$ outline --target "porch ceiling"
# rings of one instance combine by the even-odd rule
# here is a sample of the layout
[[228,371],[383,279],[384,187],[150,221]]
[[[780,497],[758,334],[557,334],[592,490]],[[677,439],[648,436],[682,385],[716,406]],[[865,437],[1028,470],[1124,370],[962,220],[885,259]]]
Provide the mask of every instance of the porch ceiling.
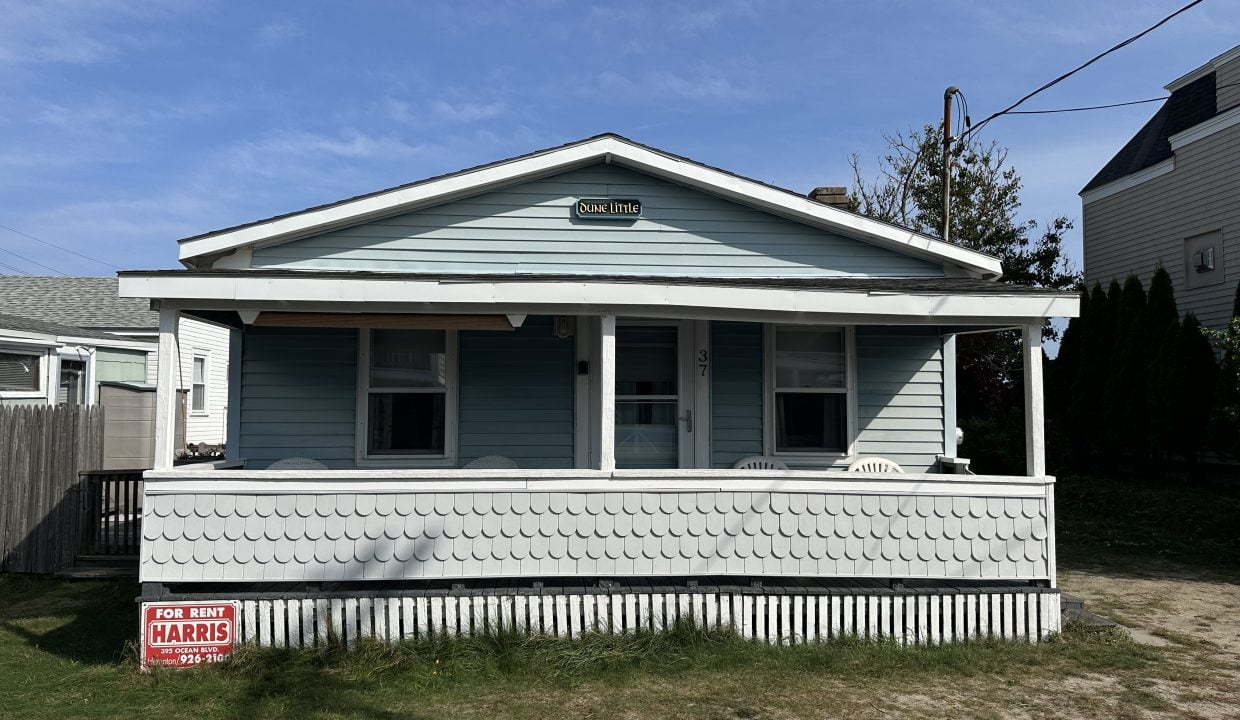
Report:
[[246,271],[161,271],[121,272],[120,294],[124,297],[146,297],[163,300],[180,309],[382,312],[599,314],[610,313],[638,316],[668,316],[710,319],[888,323],[897,324],[991,324],[997,322],[1034,322],[1050,316],[1077,316],[1080,299],[1073,293],[967,278],[711,278],[572,275],[459,275],[376,272]]

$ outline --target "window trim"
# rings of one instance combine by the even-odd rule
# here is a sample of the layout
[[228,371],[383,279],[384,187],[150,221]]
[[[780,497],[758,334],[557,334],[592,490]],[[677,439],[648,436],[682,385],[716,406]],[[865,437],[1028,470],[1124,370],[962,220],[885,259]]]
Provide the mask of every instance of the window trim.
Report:
[[[378,468],[455,467],[457,460],[457,436],[459,375],[458,360],[458,330],[444,329],[445,335],[446,368],[445,391],[444,453],[439,455],[396,455],[388,454],[371,456],[367,454],[370,383],[370,360],[371,328],[359,328],[358,333],[358,359],[355,416],[355,448],[354,457],[357,467],[373,467]],[[396,389],[403,390],[426,391],[430,389],[385,388],[389,391]]]
[[[795,465],[837,464],[857,458],[857,399],[855,326],[782,324],[765,323],[763,327],[763,449],[765,455],[783,458]],[[775,393],[775,341],[777,328],[798,328],[810,330],[842,331],[844,343],[845,381],[843,389],[807,389],[806,392],[814,392],[846,395],[845,406],[846,413],[845,448],[838,452],[818,452],[778,451],[775,442]]]
[[[194,348],[191,354],[191,363],[189,383],[189,412],[191,417],[210,417],[210,398],[211,385],[210,380],[211,359],[209,350]],[[199,410],[193,409],[193,395],[195,383],[193,376],[193,368],[195,363],[199,358],[203,358],[203,408]]]
[[52,366],[59,364],[50,362],[50,353],[48,348],[40,346],[0,345],[0,353],[37,356],[39,360],[39,368],[37,374],[40,380],[38,390],[0,390],[0,398],[7,399],[42,399],[47,400],[56,396],[50,394],[50,388],[52,384]]

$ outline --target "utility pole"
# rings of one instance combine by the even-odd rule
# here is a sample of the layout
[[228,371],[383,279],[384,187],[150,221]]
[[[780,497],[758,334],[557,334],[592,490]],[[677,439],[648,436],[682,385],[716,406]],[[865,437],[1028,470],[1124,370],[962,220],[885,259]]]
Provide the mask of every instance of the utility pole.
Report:
[[944,92],[943,134],[942,181],[943,188],[942,205],[942,225],[941,236],[944,241],[949,241],[950,231],[951,167],[951,124],[952,102],[954,96],[961,91],[955,86],[949,86]]

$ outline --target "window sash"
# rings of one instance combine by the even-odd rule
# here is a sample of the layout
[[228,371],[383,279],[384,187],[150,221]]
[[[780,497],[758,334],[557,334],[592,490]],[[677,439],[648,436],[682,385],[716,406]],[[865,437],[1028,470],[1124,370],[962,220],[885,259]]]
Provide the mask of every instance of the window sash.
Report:
[[[42,391],[44,382],[43,373],[42,355],[23,352],[0,351],[0,358],[6,363],[6,367],[0,370],[0,392],[18,394],[18,393],[37,394]],[[18,378],[23,381],[28,379],[33,381],[33,384],[17,383]],[[23,370],[17,367],[22,366]]]
[[[436,342],[430,357],[439,356],[441,383],[424,385],[373,385],[375,329],[359,329],[358,398],[356,418],[356,462],[361,466],[415,466],[422,465],[443,466],[456,460],[456,415],[457,411],[456,388],[458,370],[457,363],[457,330],[415,331],[421,333],[442,333],[442,341]],[[389,451],[371,449],[371,430],[370,416],[373,395],[423,395],[438,394],[443,396],[443,413],[441,426],[442,448],[429,452],[412,452],[404,449]]]
[[[764,453],[784,457],[803,458],[809,462],[819,459],[826,463],[853,456],[856,439],[856,387],[855,327],[849,326],[813,326],[766,324],[764,331],[765,364],[764,383]],[[837,449],[807,448],[780,448],[778,433],[780,420],[776,404],[780,394],[843,395],[841,447]],[[841,339],[840,360],[841,385],[836,386],[814,387],[789,387],[777,384],[778,337],[781,332],[824,332],[837,333]]]
[[207,395],[208,383],[208,367],[209,361],[207,355],[197,354],[192,359],[191,381],[190,388],[190,411],[194,413],[206,414],[208,401]]

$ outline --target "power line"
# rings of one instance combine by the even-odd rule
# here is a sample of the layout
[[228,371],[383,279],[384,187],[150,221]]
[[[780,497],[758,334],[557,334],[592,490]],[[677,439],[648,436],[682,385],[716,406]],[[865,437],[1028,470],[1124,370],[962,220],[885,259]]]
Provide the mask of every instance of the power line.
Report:
[[1027,110],[1023,111],[1019,110],[1009,112],[1008,115],[1024,115],[1047,114],[1096,110],[1113,108],[1155,102],[1164,101],[1171,96],[1160,97],[1102,105],[1066,108],[1035,110]]
[[1200,4],[1203,0],[1194,0],[1163,18],[1153,25],[1098,54],[1079,66],[1061,75],[1037,88],[1002,110],[995,112],[967,131],[964,135],[968,135],[978,131],[995,118],[1011,113],[1018,107],[1026,101],[1088,67],[1104,57],[1131,44],[1170,21],[1174,18]]
[[43,268],[59,275],[65,275],[67,274],[49,266],[21,255],[4,247],[0,247],[0,252],[5,252],[26,262]]
[[29,276],[30,273],[13,266],[6,263],[0,262],[0,267],[6,268],[10,270],[19,275],[25,276]]
[[0,224],[0,228],[28,238],[70,254],[119,270],[119,266],[94,258],[45,240],[39,238],[6,225]]
[[[1169,95],[1160,97],[1101,105],[1069,108],[1049,109],[1040,110],[1014,111],[1007,113],[1011,115],[1025,115],[1073,112],[1106,109],[1155,102],[1164,101],[1172,97]],[[1240,81],[1216,86],[1215,91],[1239,85]]]

